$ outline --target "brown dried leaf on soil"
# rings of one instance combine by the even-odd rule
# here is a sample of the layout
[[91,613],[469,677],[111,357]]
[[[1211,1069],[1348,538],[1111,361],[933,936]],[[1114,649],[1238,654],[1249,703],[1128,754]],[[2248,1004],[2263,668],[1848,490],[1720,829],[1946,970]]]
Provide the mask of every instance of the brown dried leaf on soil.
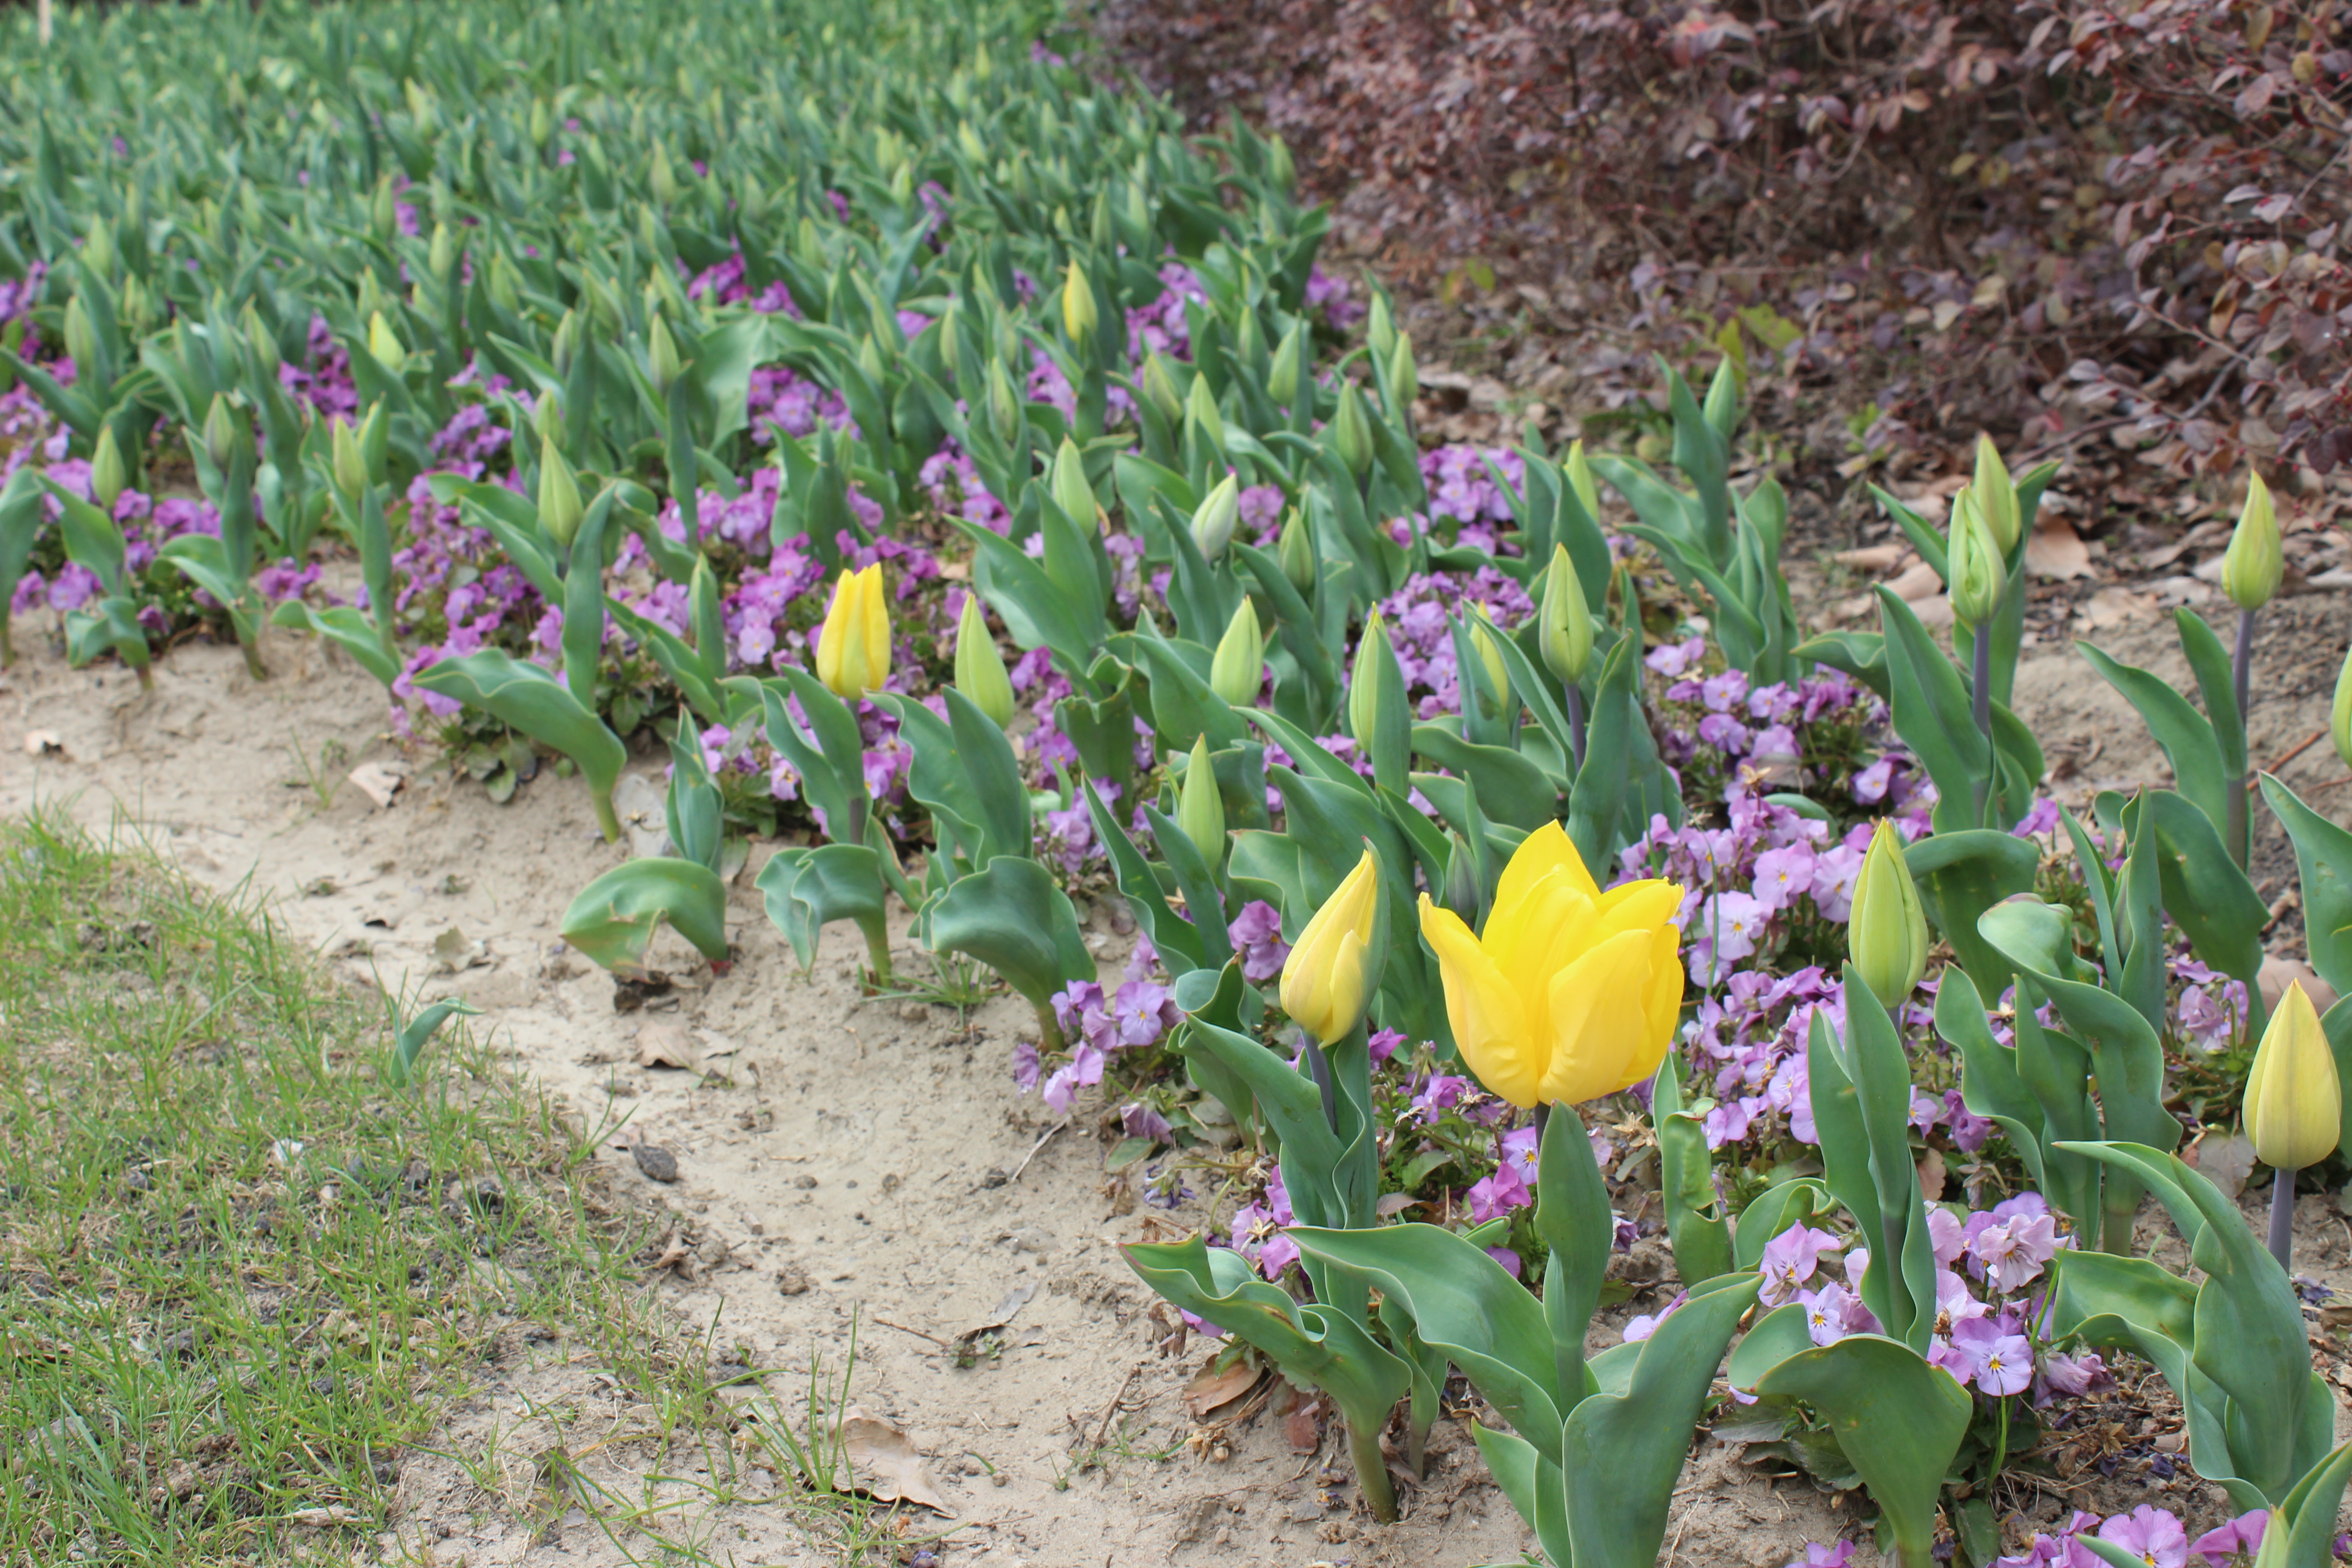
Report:
[[1219,1372],[1212,1363],[1187,1383],[1182,1395],[1186,1407],[1195,1421],[1207,1421],[1213,1413],[1244,1397],[1255,1386],[1262,1374],[1261,1370],[1239,1360]]
[[924,1460],[905,1431],[855,1405],[844,1413],[841,1432],[845,1451],[867,1493],[877,1501],[904,1500],[919,1504],[949,1518],[955,1512],[940,1496],[928,1473]]
[[2062,581],[2090,575],[2093,570],[2089,548],[2066,519],[2053,514],[2042,516],[2027,540],[2024,560],[2030,574],[2041,578]]

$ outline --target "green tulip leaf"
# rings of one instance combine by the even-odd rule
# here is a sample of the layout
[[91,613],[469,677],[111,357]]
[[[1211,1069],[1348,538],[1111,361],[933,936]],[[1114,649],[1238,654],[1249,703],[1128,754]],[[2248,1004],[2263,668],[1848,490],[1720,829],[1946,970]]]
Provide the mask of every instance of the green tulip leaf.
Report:
[[2138,710],[2170,764],[2179,794],[2205,814],[2218,839],[2225,827],[2228,768],[2213,724],[2168,682],[2145,669],[2122,664],[2084,640],[2074,644],[2084,658]]
[[562,682],[536,665],[518,660],[498,649],[484,649],[457,659],[443,659],[415,677],[415,684],[480,710],[539,742],[571,758],[591,787],[593,800],[608,841],[618,841],[620,826],[612,807],[612,791],[628,757],[625,746],[595,713],[583,707]]
[[992,969],[1045,1016],[1049,1016],[1051,995],[1073,981],[1093,978],[1097,965],[1085,946],[1074,907],[1045,868],[1025,855],[996,857],[977,873],[959,879],[924,909],[928,944],[937,952],[961,952]]
[[2341,996],[2352,995],[2352,834],[2310,808],[2290,787],[2271,773],[2259,775],[2262,793],[2291,838],[2296,854],[2305,926],[2312,968]]
[[334,644],[388,689],[398,679],[402,665],[385,649],[380,632],[366,614],[354,606],[340,605],[318,610],[294,598],[280,603],[271,616],[271,624],[282,627],[301,627]]
[[650,973],[645,961],[649,942],[661,925],[667,922],[714,963],[726,959],[724,885],[709,868],[685,859],[652,858],[632,860],[598,877],[577,895],[564,915],[560,931],[564,941],[619,978],[643,980]]
[[887,945],[884,875],[879,852],[867,845],[835,843],[810,848],[789,848],[774,854],[755,880],[770,919],[788,939],[804,972],[814,965],[822,926],[842,919],[856,922],[872,944]]
[[2034,843],[1998,830],[1965,828],[1926,835],[1905,847],[1906,863],[1918,887],[1923,909],[1984,994],[1996,996],[2007,987],[2014,965],[1978,929],[1981,916],[2003,900],[2032,889],[2041,858]]

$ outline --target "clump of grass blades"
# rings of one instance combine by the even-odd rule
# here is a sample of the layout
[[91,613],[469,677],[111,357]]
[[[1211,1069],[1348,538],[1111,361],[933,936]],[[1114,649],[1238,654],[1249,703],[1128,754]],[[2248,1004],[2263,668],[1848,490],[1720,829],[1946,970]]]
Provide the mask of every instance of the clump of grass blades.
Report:
[[[262,909],[195,889],[136,844],[103,844],[54,816],[0,825],[0,1430],[13,1435],[0,1469],[0,1561],[166,1563],[372,1557],[402,1466],[428,1449],[451,1403],[495,1380],[501,1336],[562,1342],[571,1360],[592,1359],[666,1418],[648,1437],[656,1458],[677,1443],[728,1451],[703,1347],[683,1339],[635,1284],[638,1228],[601,1201],[586,1141],[543,1098],[498,1071],[482,1040],[453,1026],[430,1047],[423,1085],[396,1092],[379,1075],[389,1047],[381,1012],[335,984]],[[665,1547],[660,1522],[624,1509],[617,1524]]]

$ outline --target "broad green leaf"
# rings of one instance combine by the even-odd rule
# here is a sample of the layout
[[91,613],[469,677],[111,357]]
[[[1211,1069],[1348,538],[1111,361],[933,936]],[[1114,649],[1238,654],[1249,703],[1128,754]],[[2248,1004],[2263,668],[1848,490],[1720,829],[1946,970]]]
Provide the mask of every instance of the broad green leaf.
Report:
[[337,645],[364,669],[388,688],[399,678],[400,663],[385,651],[379,631],[363,611],[345,605],[317,610],[293,598],[278,604],[271,617],[271,624],[282,627],[301,627]]
[[929,944],[935,952],[959,952],[991,967],[1045,1016],[1049,1016],[1051,995],[1072,981],[1093,978],[1097,964],[1085,946],[1074,907],[1045,868],[1026,856],[998,856],[978,873],[961,879],[924,909]]
[[787,848],[772,857],[756,879],[770,920],[785,934],[804,971],[814,964],[822,926],[840,919],[855,921],[871,942],[886,942],[884,875],[879,853],[865,844],[833,843],[812,848]]
[[2171,765],[2179,794],[2207,816],[2218,840],[2226,825],[2226,768],[2223,752],[2211,723],[2173,686],[2148,671],[2120,663],[2084,640],[2074,645],[2087,661],[2137,710]]
[[725,888],[714,871],[692,861],[667,858],[634,859],[596,878],[576,896],[563,917],[560,932],[565,942],[621,979],[646,978],[646,952],[656,931],[667,921],[714,963],[728,957],[724,928]]
[[1955,829],[1920,837],[1906,847],[1905,860],[1918,887],[1924,910],[1984,995],[1998,996],[2008,985],[2013,964],[1978,931],[1981,915],[2002,900],[2032,889],[2040,855],[2033,842],[1994,829]]
[[1759,1395],[1794,1397],[1810,1404],[1831,1428],[1849,1463],[1862,1476],[1906,1563],[1927,1563],[1934,1536],[1937,1497],[1973,1414],[1973,1402],[1953,1377],[1903,1343],[1876,1335],[1862,1334],[1797,1352],[1757,1379]]
[[589,785],[607,841],[618,841],[619,825],[612,805],[612,790],[627,761],[626,748],[597,715],[583,707],[561,681],[537,666],[515,659],[501,650],[485,649],[457,659],[443,659],[415,677],[415,684],[478,709],[572,759]]
[[2260,775],[2261,791],[2294,845],[2309,959],[2314,969],[2340,996],[2352,995],[2352,835],[2309,807],[2289,786],[2271,773]]

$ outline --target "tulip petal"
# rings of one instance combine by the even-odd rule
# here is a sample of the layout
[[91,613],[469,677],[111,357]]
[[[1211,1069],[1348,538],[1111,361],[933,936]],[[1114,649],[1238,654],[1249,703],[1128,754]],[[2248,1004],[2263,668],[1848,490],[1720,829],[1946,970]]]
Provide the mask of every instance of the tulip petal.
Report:
[[1644,930],[1622,931],[1591,948],[1552,978],[1549,993],[1549,1065],[1540,1086],[1546,1100],[1578,1104],[1614,1091],[1633,1068],[1648,1058],[1652,1030],[1647,1004],[1653,988],[1652,958],[1656,942],[1654,932]]
[[1551,820],[1529,834],[1512,856],[1498,880],[1495,907],[1499,910],[1515,906],[1526,899],[1537,882],[1554,870],[1565,870],[1571,885],[1588,898],[1598,898],[1601,891],[1560,824]]
[[1630,1088],[1653,1075],[1674,1038],[1679,1021],[1686,973],[1679,956],[1680,932],[1671,926],[1662,926],[1653,936],[1649,990],[1643,1005],[1647,1033],[1642,1051],[1622,1071],[1616,1089]]
[[864,668],[859,672],[860,690],[880,687],[887,677],[890,662],[890,626],[881,565],[878,562],[859,574],[859,600],[862,611],[858,629],[864,634]]
[[1425,941],[1437,957],[1453,1034],[1461,1057],[1486,1088],[1513,1104],[1525,1109],[1535,1105],[1545,1066],[1543,1053],[1528,1028],[1523,1001],[1456,914],[1433,905],[1425,893],[1420,899],[1421,928]]
[[840,574],[834,588],[814,653],[815,672],[820,681],[837,695],[844,695],[842,689],[844,654],[848,641],[848,625],[855,577],[845,569]]

